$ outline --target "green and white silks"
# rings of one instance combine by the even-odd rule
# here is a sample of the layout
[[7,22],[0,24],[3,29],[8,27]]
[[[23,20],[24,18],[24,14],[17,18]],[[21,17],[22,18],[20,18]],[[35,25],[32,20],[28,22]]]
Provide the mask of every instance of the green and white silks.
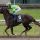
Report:
[[22,9],[17,5],[11,5],[10,4],[11,8],[9,8],[9,12],[15,14]]

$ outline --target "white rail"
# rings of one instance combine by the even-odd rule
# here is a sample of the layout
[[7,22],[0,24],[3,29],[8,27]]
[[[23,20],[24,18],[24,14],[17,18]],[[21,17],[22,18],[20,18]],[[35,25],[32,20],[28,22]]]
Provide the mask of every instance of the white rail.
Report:
[[0,20],[2,22],[6,21],[4,20]]
[[[6,26],[5,20],[0,20],[0,25],[4,26],[5,24]],[[37,20],[40,24],[40,19],[36,19],[36,22]],[[34,23],[32,22],[33,23],[29,25],[31,25]]]

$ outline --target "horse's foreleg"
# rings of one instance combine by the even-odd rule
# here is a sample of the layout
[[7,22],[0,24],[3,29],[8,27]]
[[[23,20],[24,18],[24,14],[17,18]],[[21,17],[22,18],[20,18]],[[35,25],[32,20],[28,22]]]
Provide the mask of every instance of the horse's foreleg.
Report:
[[15,35],[13,32],[13,27],[11,27],[11,34],[14,35]]
[[9,37],[9,33],[8,35],[7,31],[9,28],[8,26],[5,30],[6,33]]

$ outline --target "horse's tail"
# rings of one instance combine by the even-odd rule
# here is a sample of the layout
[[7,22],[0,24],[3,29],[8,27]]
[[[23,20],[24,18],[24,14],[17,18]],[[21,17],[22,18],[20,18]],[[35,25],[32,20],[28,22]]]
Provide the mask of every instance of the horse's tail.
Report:
[[40,26],[40,23],[34,19],[33,21],[34,23],[35,24],[39,26]]

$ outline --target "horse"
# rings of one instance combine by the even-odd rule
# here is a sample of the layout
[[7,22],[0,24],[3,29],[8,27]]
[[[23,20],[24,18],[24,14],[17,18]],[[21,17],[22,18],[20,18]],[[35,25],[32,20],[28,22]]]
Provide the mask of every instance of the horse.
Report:
[[17,19],[20,14],[17,15],[16,13],[16,20],[13,19],[15,18],[13,14],[9,13],[9,12],[8,8],[4,7],[1,7],[0,10],[0,14],[3,14],[5,21],[7,26],[5,30],[6,33],[9,37],[9,33],[8,35],[7,31],[10,27],[11,33],[13,35],[15,35],[13,31],[13,27],[14,27],[22,23],[22,24],[25,29],[26,30],[22,31],[21,36],[24,32],[26,36],[27,31],[28,31],[33,28],[30,26],[32,25],[28,25],[33,22],[35,24],[39,26],[40,26],[40,23],[34,19],[31,15],[26,15],[28,14],[24,15],[26,14],[21,14],[21,19],[23,19],[19,22],[17,22]]

